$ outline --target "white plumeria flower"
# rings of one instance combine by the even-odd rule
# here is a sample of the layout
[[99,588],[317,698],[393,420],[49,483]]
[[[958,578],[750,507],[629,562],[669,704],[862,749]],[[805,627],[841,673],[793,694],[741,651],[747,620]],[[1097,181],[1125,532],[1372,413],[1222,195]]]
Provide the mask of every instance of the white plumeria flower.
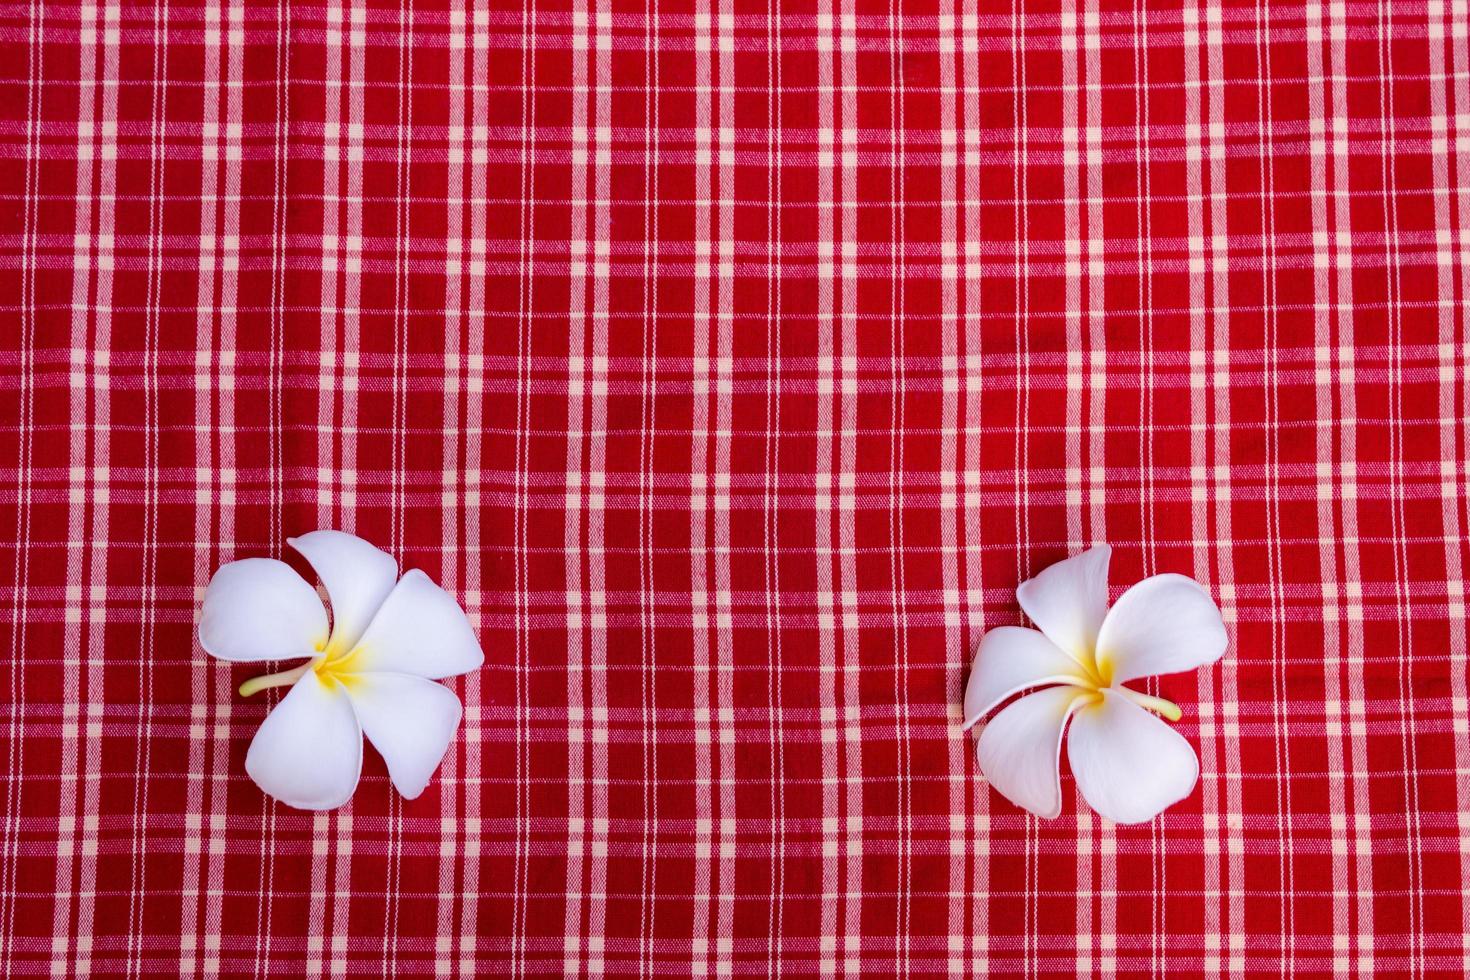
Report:
[[316,590],[283,561],[264,558],[242,559],[219,567],[205,591],[199,629],[200,643],[209,654],[230,662],[252,662],[312,658],[295,669],[251,679],[239,687],[243,697],[271,687],[291,685],[288,693],[268,715],[252,741],[246,757],[246,772],[265,793],[291,806],[312,811],[340,807],[352,796],[360,777],[364,734],[383,757],[393,784],[408,799],[419,797],[442,759],[463,715],[458,696],[435,681],[472,671],[482,665],[484,656],[467,617],[456,600],[416,568],[400,578],[394,558],[358,537],[334,530],[318,530],[287,541],[308,561],[322,581],[331,603],[331,623]]
[[974,658],[965,696],[965,725],[968,729],[1005,700],[1027,689],[1040,688],[1008,705],[986,724],[978,743],[979,766],[994,788],[1013,803],[1043,818],[1056,818],[1061,812],[1060,755],[1062,738],[1070,718],[1069,762],[1082,795],[1099,814],[1119,824],[1146,822],[1191,793],[1199,775],[1198,759],[1190,743],[1150,711],[1176,722],[1182,714],[1174,703],[1123,686],[1125,682],[1156,675],[1190,670],[1216,662],[1226,650],[1227,637],[1220,611],[1204,588],[1185,575],[1164,574],[1145,579],[1127,590],[1109,611],[1107,584],[1111,547],[1102,545],[1051,566],[1017,588],[1018,603],[1040,630],[1009,626],[987,631]]

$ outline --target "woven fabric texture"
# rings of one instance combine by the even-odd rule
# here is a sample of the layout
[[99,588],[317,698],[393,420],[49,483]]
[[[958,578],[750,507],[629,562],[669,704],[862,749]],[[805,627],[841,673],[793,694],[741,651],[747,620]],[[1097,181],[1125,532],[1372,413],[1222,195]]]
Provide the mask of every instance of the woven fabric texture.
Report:
[[[688,0],[651,11],[627,4],[74,4],[0,3],[0,961],[14,975],[767,975],[1169,974],[1216,977],[1460,974],[1470,952],[1470,723],[1465,590],[1470,397],[1470,14],[1461,2],[1051,3]],[[485,668],[451,684],[467,705],[462,732],[425,795],[403,801],[371,751],[355,799],[334,813],[301,813],[266,799],[243,772],[246,746],[280,691],[243,700],[234,688],[254,671],[206,658],[193,631],[204,583],[223,561],[287,554],[285,538],[321,526],[358,532],[461,597],[484,643]],[[1232,640],[1222,663],[1148,684],[1179,705],[1203,770],[1196,792],[1149,825],[1117,828],[1090,812],[1064,769],[1062,816],[1039,822],[991,791],[959,712],[969,658],[984,629],[1022,622],[1014,587],[1055,560],[1104,540],[1114,545],[1112,592],[1164,570],[1195,576],[1220,602]]]

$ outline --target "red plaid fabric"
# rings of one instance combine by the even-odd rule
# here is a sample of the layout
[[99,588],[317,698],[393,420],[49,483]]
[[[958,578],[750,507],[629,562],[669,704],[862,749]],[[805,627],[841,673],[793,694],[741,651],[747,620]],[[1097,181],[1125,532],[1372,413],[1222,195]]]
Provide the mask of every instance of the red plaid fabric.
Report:
[[[690,1],[650,11],[601,3],[71,5],[38,0],[0,5],[0,586],[3,662],[0,957],[13,975],[797,975],[1460,973],[1470,954],[1470,732],[1465,593],[1470,445],[1470,15],[1460,2],[1029,4]],[[353,803],[331,814],[298,813],[264,798],[242,770],[248,741],[279,692],[245,701],[233,689],[250,672],[205,657],[192,627],[204,583],[223,561],[284,553],[285,536],[323,526],[366,535],[461,596],[484,641],[485,669],[453,683],[467,704],[463,731],[426,794],[399,798],[373,753]],[[1049,563],[1100,540],[1114,543],[1113,591],[1156,571],[1192,574],[1217,595],[1233,637],[1219,666],[1150,686],[1180,704],[1203,767],[1197,792],[1150,825],[1119,829],[1093,816],[1065,775],[1063,816],[1038,822],[990,791],[959,728],[962,680],[981,631],[1020,620],[1013,587]]]

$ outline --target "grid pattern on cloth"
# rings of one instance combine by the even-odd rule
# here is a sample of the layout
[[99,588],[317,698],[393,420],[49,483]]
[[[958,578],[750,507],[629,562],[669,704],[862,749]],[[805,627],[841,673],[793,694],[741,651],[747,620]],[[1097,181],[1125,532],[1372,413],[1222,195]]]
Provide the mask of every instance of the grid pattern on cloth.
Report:
[[[1173,972],[1206,976],[1460,973],[1470,954],[1470,753],[1465,602],[1470,230],[1470,16],[1460,2],[1156,4],[686,0],[656,13],[598,2],[497,5],[52,4],[0,3],[0,671],[0,960],[14,975],[794,975]],[[467,704],[462,734],[421,799],[398,798],[373,752],[351,805],[318,815],[275,806],[243,774],[244,750],[278,692],[243,701],[233,689],[249,672],[204,657],[192,629],[203,585],[222,561],[284,552],[284,538],[319,526],[359,532],[461,596],[484,642],[486,667],[452,684]],[[1020,621],[1013,588],[1045,565],[1100,540],[1114,543],[1113,588],[1168,570],[1203,581],[1223,607],[1233,646],[1216,668],[1149,683],[1181,706],[1204,773],[1194,794],[1149,826],[1116,828],[1090,813],[1067,774],[1061,818],[1037,822],[991,792],[957,723],[968,656],[983,629]]]

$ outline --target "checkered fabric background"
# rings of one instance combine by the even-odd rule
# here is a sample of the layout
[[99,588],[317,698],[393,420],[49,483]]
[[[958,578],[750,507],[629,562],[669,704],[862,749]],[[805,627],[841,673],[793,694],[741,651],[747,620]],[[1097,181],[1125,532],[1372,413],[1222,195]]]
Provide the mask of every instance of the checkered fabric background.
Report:
[[[633,5],[67,4],[0,2],[0,726],[0,958],[14,975],[798,975],[1460,973],[1470,950],[1470,752],[1465,591],[1470,447],[1470,14],[1462,3],[1035,3],[688,0],[650,13]],[[461,595],[484,641],[485,669],[453,683],[468,705],[462,734],[422,798],[402,801],[373,753],[353,803],[325,815],[291,811],[264,797],[242,771],[247,743],[278,693],[243,701],[233,687],[252,671],[206,658],[192,627],[203,585],[223,561],[283,553],[285,536],[323,526],[361,533]],[[1233,645],[1216,668],[1150,683],[1181,705],[1204,771],[1196,793],[1150,825],[1118,829],[1090,813],[1067,775],[1060,819],[1033,820],[987,788],[957,722],[967,661],[982,630],[1020,620],[1013,587],[1049,563],[1100,540],[1114,543],[1113,591],[1160,570],[1194,575],[1220,599]]]

